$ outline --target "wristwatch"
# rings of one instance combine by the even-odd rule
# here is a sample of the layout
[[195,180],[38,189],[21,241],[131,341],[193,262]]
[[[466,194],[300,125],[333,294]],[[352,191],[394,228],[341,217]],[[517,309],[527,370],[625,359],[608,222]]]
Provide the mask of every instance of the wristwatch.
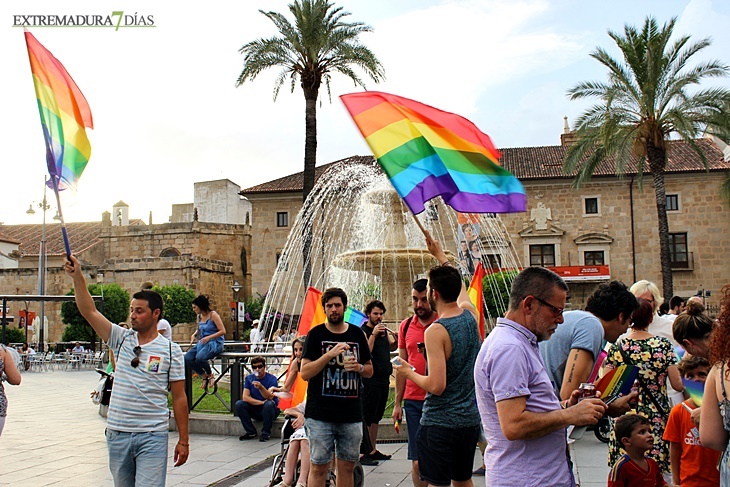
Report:
[[361,375],[364,370],[364,365],[362,364],[360,364],[360,368],[359,372]]

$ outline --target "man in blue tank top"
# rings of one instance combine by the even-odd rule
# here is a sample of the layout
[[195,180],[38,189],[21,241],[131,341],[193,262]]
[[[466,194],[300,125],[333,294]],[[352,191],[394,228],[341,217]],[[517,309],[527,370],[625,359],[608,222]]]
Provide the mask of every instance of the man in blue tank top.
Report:
[[427,291],[430,305],[439,315],[438,319],[428,327],[424,335],[428,368],[427,375],[418,375],[410,365],[401,359],[401,365],[395,365],[397,373],[427,391],[417,440],[419,465],[421,478],[431,486],[441,486],[472,487],[471,479],[474,453],[479,434],[480,419],[475,400],[475,389],[472,371],[481,342],[476,321],[476,311],[470,300],[459,271],[451,265],[439,242],[426,233],[426,242],[430,252],[440,264],[429,271]]

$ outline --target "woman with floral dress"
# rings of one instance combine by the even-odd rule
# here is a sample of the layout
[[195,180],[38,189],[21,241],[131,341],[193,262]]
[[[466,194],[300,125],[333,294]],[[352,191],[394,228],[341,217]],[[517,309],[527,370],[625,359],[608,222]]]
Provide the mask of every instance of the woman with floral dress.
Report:
[[[676,366],[677,359],[672,344],[665,338],[653,335],[647,331],[653,317],[653,307],[647,300],[639,299],[639,307],[632,316],[632,324],[629,333],[610,347],[606,363],[608,367],[617,367],[623,364],[639,366],[639,392],[636,412],[649,420],[652,426],[654,441],[652,449],[648,452],[647,457],[654,459],[659,465],[663,473],[669,474],[669,444],[661,441],[670,410],[670,406],[666,388],[668,378],[673,388],[679,391],[684,389],[679,371]],[[619,445],[612,431],[610,438],[608,465],[613,466],[620,457]]]

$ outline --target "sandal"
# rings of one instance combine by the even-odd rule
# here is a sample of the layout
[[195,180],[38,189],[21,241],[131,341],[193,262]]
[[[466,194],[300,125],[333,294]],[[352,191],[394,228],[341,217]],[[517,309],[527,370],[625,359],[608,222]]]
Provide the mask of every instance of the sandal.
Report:
[[203,377],[201,381],[201,387],[203,390],[207,390],[207,389],[210,385],[211,378],[209,377]]

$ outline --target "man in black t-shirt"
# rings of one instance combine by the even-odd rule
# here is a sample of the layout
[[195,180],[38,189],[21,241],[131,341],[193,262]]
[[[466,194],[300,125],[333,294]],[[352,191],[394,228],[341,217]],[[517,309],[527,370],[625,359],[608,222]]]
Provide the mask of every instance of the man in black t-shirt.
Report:
[[376,447],[379,422],[382,418],[387,404],[392,366],[390,359],[390,351],[394,350],[397,346],[396,340],[388,331],[387,327],[381,322],[386,309],[383,303],[377,299],[368,303],[364,311],[369,320],[361,327],[368,339],[369,348],[371,352],[374,372],[372,377],[368,379],[363,379],[363,402],[364,420],[369,437],[369,442],[365,441],[368,446],[360,460],[363,465],[372,464],[379,460],[389,460],[391,456],[379,452]]
[[331,288],[324,291],[321,299],[327,319],[324,324],[313,327],[307,335],[300,371],[301,377],[308,382],[305,427],[310,445],[310,458],[311,466],[308,479],[308,487],[323,487],[333,450],[337,458],[337,476],[342,479],[344,485],[352,485],[354,466],[359,457],[359,449],[362,438],[362,404],[360,396],[361,377],[368,378],[373,374],[370,351],[366,337],[361,329],[343,321],[347,303],[347,295],[341,288]]

